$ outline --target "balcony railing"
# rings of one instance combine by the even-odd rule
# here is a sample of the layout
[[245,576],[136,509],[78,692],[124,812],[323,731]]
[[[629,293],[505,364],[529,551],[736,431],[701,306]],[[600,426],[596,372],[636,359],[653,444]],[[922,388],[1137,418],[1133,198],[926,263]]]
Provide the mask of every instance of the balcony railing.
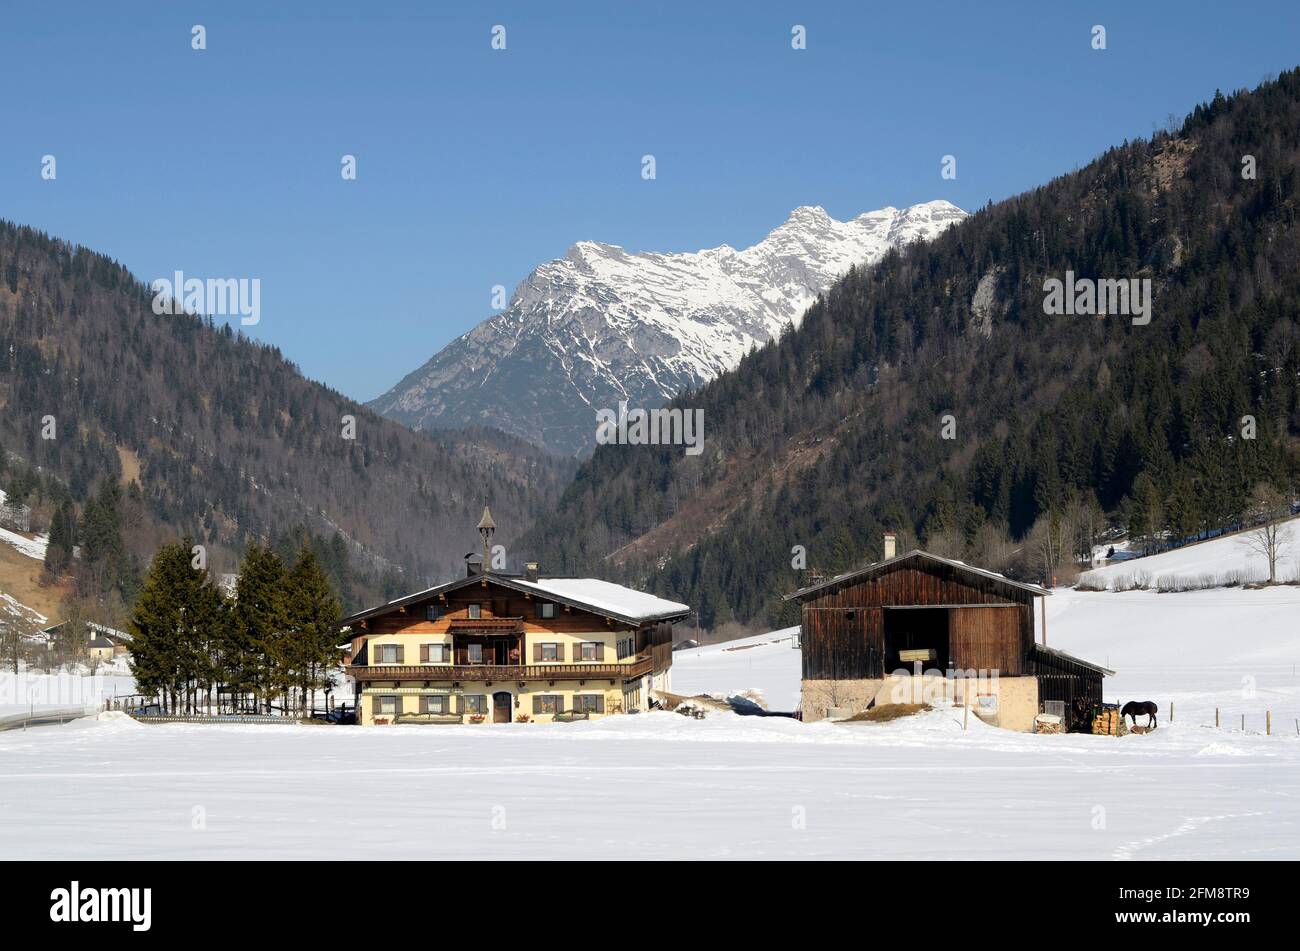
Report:
[[616,663],[535,663],[523,665],[469,665],[423,664],[351,665],[345,668],[346,674],[359,682],[372,681],[455,681],[485,682],[621,679],[629,679],[646,675],[653,670],[653,661],[648,653]]

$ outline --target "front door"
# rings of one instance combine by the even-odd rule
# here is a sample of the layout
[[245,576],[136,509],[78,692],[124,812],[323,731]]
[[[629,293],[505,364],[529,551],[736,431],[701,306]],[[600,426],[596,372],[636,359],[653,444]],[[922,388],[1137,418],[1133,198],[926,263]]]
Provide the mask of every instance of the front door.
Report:
[[513,706],[512,695],[508,692],[498,692],[493,695],[493,723],[508,723],[512,721],[512,710]]

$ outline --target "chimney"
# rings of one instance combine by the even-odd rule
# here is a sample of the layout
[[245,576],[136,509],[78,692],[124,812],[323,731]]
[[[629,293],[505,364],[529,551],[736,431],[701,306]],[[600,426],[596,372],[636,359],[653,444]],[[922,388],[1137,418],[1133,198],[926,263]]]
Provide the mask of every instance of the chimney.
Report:
[[887,561],[896,557],[896,550],[897,536],[895,532],[887,531],[883,537],[884,543],[883,556],[883,560]]
[[527,562],[525,566],[524,576],[526,581],[535,582],[538,580],[539,572],[539,564],[536,562]]
[[482,563],[475,557],[467,557],[466,561],[467,569],[467,577],[472,577],[482,573]]

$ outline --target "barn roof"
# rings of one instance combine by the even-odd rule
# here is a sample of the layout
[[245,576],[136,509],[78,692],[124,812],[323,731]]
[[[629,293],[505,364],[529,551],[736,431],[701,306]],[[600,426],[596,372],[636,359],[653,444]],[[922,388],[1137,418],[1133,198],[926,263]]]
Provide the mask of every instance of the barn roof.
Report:
[[1115,676],[1115,671],[1055,648],[1035,643],[1034,652],[1047,655],[1076,664],[1108,676]]
[[802,601],[816,594],[821,594],[847,584],[855,583],[872,577],[910,561],[933,565],[943,565],[960,573],[978,577],[983,584],[1013,592],[1026,593],[1034,597],[1048,596],[1052,592],[1040,587],[1015,581],[1000,574],[972,566],[960,561],[941,557],[919,549],[914,549],[899,556],[844,573],[813,585],[802,588],[782,597],[783,601],[795,600]]

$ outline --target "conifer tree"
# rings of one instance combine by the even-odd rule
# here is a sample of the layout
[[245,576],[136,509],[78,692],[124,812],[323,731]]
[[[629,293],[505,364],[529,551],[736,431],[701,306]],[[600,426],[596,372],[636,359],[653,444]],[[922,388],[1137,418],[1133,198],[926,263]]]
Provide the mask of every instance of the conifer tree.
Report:
[[309,693],[321,684],[337,661],[337,647],[340,635],[341,605],[320,563],[311,549],[304,546],[286,580],[286,607],[289,634],[287,656],[299,690],[299,701],[305,712]]
[[241,691],[253,693],[260,708],[287,689],[289,680],[284,672],[287,668],[284,659],[286,644],[284,636],[288,625],[285,594],[286,590],[285,570],[282,560],[269,548],[251,544],[241,562],[231,620],[224,645],[231,684]]
[[130,622],[133,637],[131,661],[132,673],[143,695],[160,695],[165,710],[193,709],[197,693],[208,690],[213,680],[212,646],[223,622],[220,596],[208,581],[207,572],[192,565],[190,552],[192,546],[188,539],[162,546],[156,553],[147,573]]
[[52,517],[47,548],[44,563],[46,568],[56,577],[70,566],[76,536],[75,531],[76,526],[75,515],[70,501],[66,499],[55,510]]

